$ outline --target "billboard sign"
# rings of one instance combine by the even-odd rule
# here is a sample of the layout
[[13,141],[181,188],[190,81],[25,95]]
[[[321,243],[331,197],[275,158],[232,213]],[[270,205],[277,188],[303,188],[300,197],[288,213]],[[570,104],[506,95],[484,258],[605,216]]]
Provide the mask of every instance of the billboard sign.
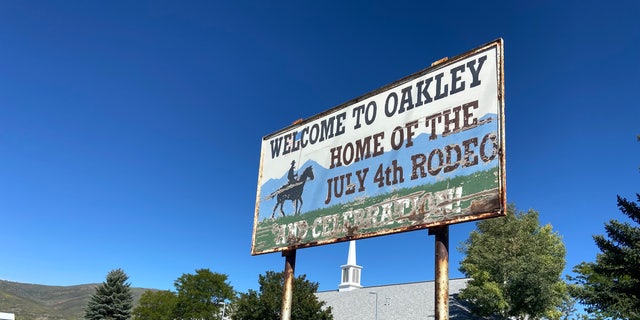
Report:
[[505,214],[506,203],[505,194],[503,68],[503,43],[500,39],[421,71],[301,122],[264,137],[262,143],[251,254],[258,254],[337,242],[481,219]]

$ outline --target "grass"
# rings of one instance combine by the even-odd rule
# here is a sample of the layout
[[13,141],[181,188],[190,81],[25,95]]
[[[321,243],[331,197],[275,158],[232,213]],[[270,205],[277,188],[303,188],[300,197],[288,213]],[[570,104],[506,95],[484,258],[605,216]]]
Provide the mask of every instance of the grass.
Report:
[[[498,188],[499,184],[498,167],[487,170],[481,171],[465,176],[459,176],[447,179],[434,183],[408,188],[398,189],[390,193],[361,199],[347,203],[339,204],[311,211],[299,216],[287,216],[278,218],[274,220],[267,219],[258,223],[256,232],[255,251],[259,252],[292,246],[309,245],[315,242],[332,242],[332,239],[337,239],[349,237],[349,225],[359,227],[358,234],[377,234],[418,225],[432,223],[436,221],[451,219],[458,215],[465,215],[465,210],[470,206],[473,196],[482,192]],[[440,191],[458,187],[462,187],[462,192],[459,203],[460,213],[456,213],[438,208],[429,208],[436,200],[430,196]],[[429,201],[418,202],[417,205],[422,205],[422,210],[417,210],[415,206],[407,206],[398,209],[394,207],[394,215],[392,219],[381,224],[383,214],[379,204],[398,199],[418,194]],[[313,236],[313,232],[325,228],[333,229],[327,237],[321,236],[317,237]],[[277,233],[281,235],[284,229],[285,240],[278,241]],[[422,214],[414,216],[415,212],[425,212]],[[303,238],[299,237],[304,234]]]

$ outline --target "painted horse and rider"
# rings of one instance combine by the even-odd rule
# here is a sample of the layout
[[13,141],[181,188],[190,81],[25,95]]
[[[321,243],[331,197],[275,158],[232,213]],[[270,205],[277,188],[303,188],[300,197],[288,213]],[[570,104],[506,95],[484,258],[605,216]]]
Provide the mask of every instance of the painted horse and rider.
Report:
[[289,185],[296,183],[298,178],[298,174],[295,171],[295,161],[294,159],[291,163],[291,166],[288,172],[288,181]]
[[295,160],[292,160],[287,176],[288,182],[269,195],[266,200],[276,197],[277,200],[273,210],[271,218],[273,219],[276,210],[278,206],[283,217],[285,214],[283,209],[283,205],[286,200],[292,200],[294,207],[294,214],[300,214],[301,208],[303,202],[302,197],[303,188],[307,179],[313,180],[314,176],[313,171],[311,166],[307,167],[299,177],[295,168]]

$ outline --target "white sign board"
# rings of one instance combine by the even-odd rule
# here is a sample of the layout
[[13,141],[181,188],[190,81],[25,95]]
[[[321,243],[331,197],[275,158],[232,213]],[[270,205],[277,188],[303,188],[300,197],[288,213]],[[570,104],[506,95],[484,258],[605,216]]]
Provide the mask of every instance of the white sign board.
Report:
[[502,40],[498,40],[410,76],[263,138],[254,223],[252,253],[257,254],[373,236],[466,221],[505,214],[504,186],[503,73]]

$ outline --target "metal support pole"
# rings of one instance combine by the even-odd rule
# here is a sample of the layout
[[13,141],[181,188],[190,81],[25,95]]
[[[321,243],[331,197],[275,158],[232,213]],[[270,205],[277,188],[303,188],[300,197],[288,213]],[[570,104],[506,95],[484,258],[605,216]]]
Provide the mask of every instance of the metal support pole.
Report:
[[293,287],[295,275],[295,271],[296,249],[293,250],[283,251],[282,256],[286,257],[285,258],[284,279],[284,283],[282,301],[281,320],[291,320],[291,312],[293,296]]
[[435,265],[435,320],[447,320],[449,317],[449,307],[448,303],[449,291],[449,229],[447,224],[445,226],[429,229],[429,235],[435,235],[435,250],[436,254]]

